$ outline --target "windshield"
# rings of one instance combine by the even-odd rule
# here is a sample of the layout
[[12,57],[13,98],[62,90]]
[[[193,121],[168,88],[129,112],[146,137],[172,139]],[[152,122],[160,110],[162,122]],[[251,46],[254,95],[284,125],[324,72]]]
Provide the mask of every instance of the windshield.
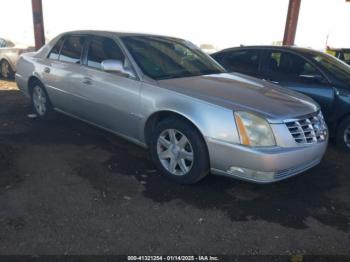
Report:
[[208,56],[201,51],[192,44],[179,40],[175,40],[171,38],[151,36],[126,36],[121,39],[129,51],[138,65],[145,74],[150,77],[157,80],[193,76],[222,73],[226,71]]
[[338,59],[332,56],[326,54],[320,53],[316,53],[312,55],[312,59],[323,66],[324,67],[336,77],[342,80],[349,81],[350,81],[350,66],[346,64]]

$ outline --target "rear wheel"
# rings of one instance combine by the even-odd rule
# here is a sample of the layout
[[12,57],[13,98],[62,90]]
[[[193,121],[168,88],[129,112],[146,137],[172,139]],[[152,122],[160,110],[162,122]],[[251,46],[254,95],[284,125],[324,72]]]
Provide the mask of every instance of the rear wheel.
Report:
[[7,60],[2,60],[0,64],[0,73],[3,78],[8,79],[12,79],[14,75],[14,72],[11,66]]
[[337,144],[339,147],[345,151],[350,153],[350,117],[348,117],[344,119],[340,124],[337,131],[337,137],[336,135]]
[[52,110],[50,102],[48,97],[46,91],[43,86],[40,82],[36,82],[31,86],[33,86],[31,90],[31,101],[34,111],[39,118],[46,118],[50,115]]
[[150,148],[152,157],[158,169],[163,175],[180,184],[191,184],[195,183],[206,176],[209,172],[209,159],[208,154],[204,140],[201,135],[192,125],[181,119],[174,118],[161,121],[156,127],[151,138]]

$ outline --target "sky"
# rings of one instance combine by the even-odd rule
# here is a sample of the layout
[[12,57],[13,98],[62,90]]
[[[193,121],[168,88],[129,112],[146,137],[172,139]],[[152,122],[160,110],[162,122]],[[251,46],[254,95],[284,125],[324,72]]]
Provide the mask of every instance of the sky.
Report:
[[[46,37],[50,39],[62,32],[71,30],[90,29],[153,33],[179,37],[189,40],[198,45],[205,44],[210,44],[219,49],[238,45],[271,44],[282,41],[288,5],[288,0],[165,0],[43,0],[44,17]],[[350,47],[350,36],[349,32],[350,18],[350,3],[346,3],[345,0],[302,0],[301,8],[296,39],[296,45],[318,49],[324,49],[327,39],[330,46],[337,47]],[[31,7],[31,0],[1,0],[1,20],[10,22],[2,22],[0,28],[0,37],[8,38],[18,43],[33,44],[33,31]]]

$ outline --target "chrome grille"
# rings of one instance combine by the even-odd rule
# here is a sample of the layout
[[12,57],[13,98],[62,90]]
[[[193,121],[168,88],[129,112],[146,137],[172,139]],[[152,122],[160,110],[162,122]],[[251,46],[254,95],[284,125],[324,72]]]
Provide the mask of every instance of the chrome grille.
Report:
[[310,144],[325,141],[327,137],[327,127],[324,120],[322,113],[318,112],[317,114],[312,115],[301,118],[297,120],[287,121],[285,123],[296,143],[301,144]]

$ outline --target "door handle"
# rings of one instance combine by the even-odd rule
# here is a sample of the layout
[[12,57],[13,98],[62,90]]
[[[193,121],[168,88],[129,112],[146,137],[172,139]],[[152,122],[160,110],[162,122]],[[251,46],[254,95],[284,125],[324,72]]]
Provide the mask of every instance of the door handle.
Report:
[[92,79],[88,77],[84,77],[82,83],[86,85],[91,85],[92,83]]
[[275,84],[279,84],[279,82],[277,81],[269,80],[270,82]]
[[45,73],[49,74],[50,72],[50,68],[49,67],[45,67],[44,70]]

